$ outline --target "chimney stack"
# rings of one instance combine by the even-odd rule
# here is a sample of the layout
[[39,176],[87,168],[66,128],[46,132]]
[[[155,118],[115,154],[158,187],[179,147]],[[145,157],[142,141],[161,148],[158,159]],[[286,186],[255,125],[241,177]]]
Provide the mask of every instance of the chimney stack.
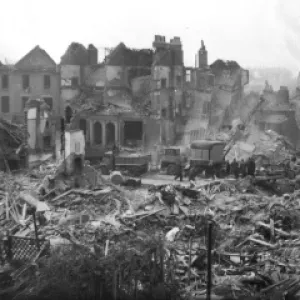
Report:
[[93,65],[97,65],[98,63],[98,51],[96,47],[92,44],[91,43],[88,47],[88,65],[93,66]]
[[205,45],[204,46],[204,42],[205,41],[201,40],[201,47],[198,52],[198,66],[199,68],[203,68],[207,67],[208,63],[208,56]]

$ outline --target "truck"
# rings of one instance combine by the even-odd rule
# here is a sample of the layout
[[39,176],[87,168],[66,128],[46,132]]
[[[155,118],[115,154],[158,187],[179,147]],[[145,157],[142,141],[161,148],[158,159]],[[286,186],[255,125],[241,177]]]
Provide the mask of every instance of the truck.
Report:
[[205,172],[206,177],[215,175],[220,178],[226,176],[226,172],[225,151],[226,144],[224,141],[210,140],[197,140],[190,143],[191,154],[190,152],[189,166],[190,170],[193,169],[194,174],[198,175]]
[[181,147],[167,147],[169,148],[164,148],[161,153],[162,157],[160,161],[160,167],[162,171],[166,171],[167,176],[168,175],[174,175],[177,173],[178,167],[180,163],[182,164],[186,162],[187,162],[187,158],[185,154],[181,149]]
[[[121,151],[115,154],[115,169],[126,173],[131,176],[138,177],[145,173],[149,170],[149,165],[151,161],[151,155],[147,154],[132,152]],[[100,164],[100,169],[103,175],[108,175],[112,167],[112,163],[113,153],[114,152],[110,151],[105,152],[101,163]]]

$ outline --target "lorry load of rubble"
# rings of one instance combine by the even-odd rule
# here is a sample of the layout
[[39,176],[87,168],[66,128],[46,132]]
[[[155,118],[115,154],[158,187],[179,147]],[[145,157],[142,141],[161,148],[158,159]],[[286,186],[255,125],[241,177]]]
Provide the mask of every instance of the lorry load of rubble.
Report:
[[[33,295],[59,298],[63,295],[65,300],[81,293],[83,298],[95,294],[95,279],[103,283],[103,292],[106,300],[113,296],[122,297],[146,297],[147,293],[157,294],[176,293],[172,299],[190,296],[205,296],[207,263],[206,256],[206,229],[208,220],[213,221],[212,293],[219,299],[243,299],[247,296],[265,295],[265,299],[275,299],[275,294],[283,293],[295,294],[300,287],[298,283],[299,265],[298,237],[300,230],[300,193],[294,188],[288,193],[275,194],[267,185],[258,184],[250,176],[240,180],[222,180],[206,181],[193,187],[171,184],[127,189],[91,172],[92,167],[86,165],[82,178],[94,177],[75,189],[72,177],[64,177],[56,172],[54,164],[41,166],[25,175],[16,176],[1,174],[0,222],[2,236],[8,229],[13,236],[50,241],[50,251],[45,257],[41,248],[38,255],[25,263],[11,261],[9,275],[14,284],[10,292],[20,295],[16,299],[33,299]],[[34,228],[34,219],[29,207],[34,207],[37,221],[37,233]]]

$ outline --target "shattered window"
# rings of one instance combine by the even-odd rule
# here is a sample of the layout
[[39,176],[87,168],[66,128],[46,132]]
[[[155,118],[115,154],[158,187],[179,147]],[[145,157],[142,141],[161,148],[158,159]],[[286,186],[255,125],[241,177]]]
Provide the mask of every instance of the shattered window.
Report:
[[4,113],[9,113],[10,109],[10,102],[9,104],[10,99],[9,96],[2,96],[1,99],[1,112]]

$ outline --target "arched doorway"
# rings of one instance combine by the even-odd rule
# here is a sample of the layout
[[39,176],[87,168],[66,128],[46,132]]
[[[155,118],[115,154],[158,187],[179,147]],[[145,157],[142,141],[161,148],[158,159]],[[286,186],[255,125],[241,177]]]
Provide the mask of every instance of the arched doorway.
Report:
[[115,142],[115,125],[113,123],[110,123],[106,124],[106,145],[109,146],[113,146]]
[[86,136],[87,128],[87,123],[85,119],[80,119],[79,124],[80,131],[81,130],[83,130],[85,136]]
[[65,116],[66,124],[70,124],[73,114],[72,110],[70,106],[67,106],[65,110]]
[[103,139],[102,134],[102,124],[99,122],[95,122],[93,126],[94,142],[97,145],[102,144],[103,140],[101,139]]

